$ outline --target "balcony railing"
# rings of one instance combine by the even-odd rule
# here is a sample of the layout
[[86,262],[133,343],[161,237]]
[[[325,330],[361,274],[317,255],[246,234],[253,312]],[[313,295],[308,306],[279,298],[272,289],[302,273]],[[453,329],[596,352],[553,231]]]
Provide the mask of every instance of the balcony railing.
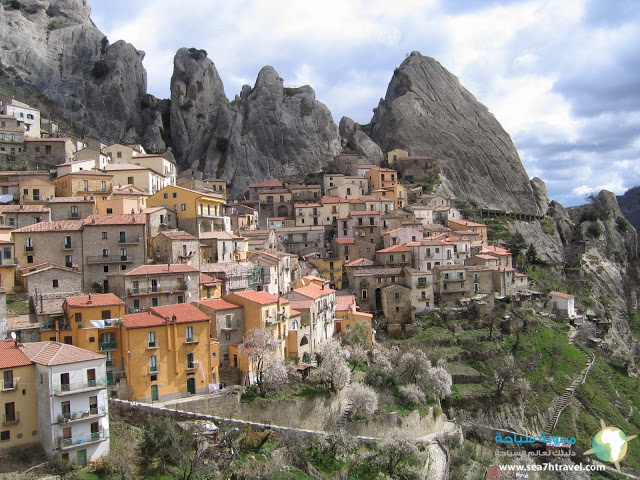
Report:
[[12,425],[16,424],[20,422],[20,413],[16,411],[13,415],[9,415],[3,414],[3,425]]
[[34,252],[35,250],[34,246],[32,245],[25,245],[25,252]]
[[448,278],[446,277],[442,280],[447,283],[459,282],[463,282],[467,279],[464,277],[450,277]]
[[149,369],[149,373],[151,374],[155,374],[159,372],[159,368],[156,364],[156,366],[150,366]]
[[417,288],[426,288],[428,285],[428,283],[426,282],[418,282],[417,284]]
[[130,263],[135,261],[135,255],[102,255],[100,256],[87,256],[87,263],[92,264],[117,263]]
[[47,196],[35,195],[37,196],[22,195],[22,200],[25,202],[42,202],[50,200],[53,196]]
[[20,378],[15,376],[11,382],[5,382],[4,380],[0,380],[0,386],[2,391],[10,391],[18,389],[18,385]]
[[119,243],[122,244],[137,244],[141,242],[141,236],[137,236],[133,238],[129,237],[119,237]]
[[185,283],[184,283],[177,286],[177,290],[182,291],[186,291],[188,287],[189,286]]
[[53,390],[55,395],[59,396],[73,393],[78,391],[91,390],[95,389],[104,388],[107,386],[107,381],[105,377],[100,379],[88,380],[84,382],[79,382],[67,384],[62,384],[54,386]]
[[109,430],[101,430],[98,432],[87,433],[71,437],[64,438],[59,436],[58,441],[60,448],[66,448],[84,444],[98,441],[102,441],[109,438]]
[[65,250],[70,250],[75,249],[75,242],[62,242],[62,249]]
[[94,407],[84,410],[74,412],[64,413],[59,414],[57,418],[57,424],[68,423],[74,421],[86,419],[91,419],[97,416],[102,416],[106,415],[107,411],[103,405],[99,407]]
[[114,359],[112,358],[107,358],[106,361],[106,366],[113,366],[114,364]]
[[99,351],[112,350],[118,349],[117,348],[117,342],[114,340],[110,340],[112,341],[107,341],[99,342]]

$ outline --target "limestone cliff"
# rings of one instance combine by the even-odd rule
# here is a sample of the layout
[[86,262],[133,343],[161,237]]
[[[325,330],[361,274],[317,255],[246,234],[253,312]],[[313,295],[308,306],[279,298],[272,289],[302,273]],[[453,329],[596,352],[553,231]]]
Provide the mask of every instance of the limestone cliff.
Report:
[[437,162],[441,170],[445,193],[483,207],[517,213],[545,214],[545,205],[539,205],[531,184],[510,138],[492,114],[459,83],[458,79],[441,66],[436,60],[413,51],[395,71],[387,90],[385,98],[381,99],[369,127],[371,137],[385,152],[398,147],[407,150],[414,156],[425,155],[432,156]]
[[316,100],[312,87],[287,88],[274,68],[266,66],[259,73],[254,87],[244,86],[241,93],[230,103],[225,95],[223,85],[212,61],[201,51],[183,48],[177,52],[174,62],[174,74],[171,81],[171,135],[175,154],[182,165],[198,168],[209,175],[227,180],[233,193],[243,193],[251,182],[288,175],[297,175],[319,170],[321,166],[340,152],[340,140],[336,126],[327,107]]
[[142,65],[143,53],[124,41],[119,41],[111,45],[90,19],[90,7],[86,0],[33,0],[4,5],[0,22],[0,60],[3,66],[0,82],[2,89],[25,99],[44,110],[60,122],[69,126],[78,134],[96,137],[108,142],[119,142],[127,135],[136,141],[142,138],[153,139],[152,150],[165,149],[155,116],[141,113],[143,105],[149,103],[146,92],[146,72]]

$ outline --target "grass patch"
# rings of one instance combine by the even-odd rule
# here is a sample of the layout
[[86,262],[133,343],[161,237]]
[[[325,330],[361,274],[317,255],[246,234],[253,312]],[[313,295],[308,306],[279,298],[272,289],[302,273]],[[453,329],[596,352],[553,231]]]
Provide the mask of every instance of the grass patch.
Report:
[[31,311],[30,305],[28,301],[16,300],[7,301],[6,306],[8,316],[15,315],[28,315]]
[[260,403],[267,403],[289,399],[302,399],[326,396],[329,394],[324,390],[315,388],[305,384],[301,384],[297,386],[298,387],[285,389],[277,393],[267,397],[261,397],[256,385],[252,385],[246,388],[244,393],[241,398],[241,401],[249,403],[253,402]]

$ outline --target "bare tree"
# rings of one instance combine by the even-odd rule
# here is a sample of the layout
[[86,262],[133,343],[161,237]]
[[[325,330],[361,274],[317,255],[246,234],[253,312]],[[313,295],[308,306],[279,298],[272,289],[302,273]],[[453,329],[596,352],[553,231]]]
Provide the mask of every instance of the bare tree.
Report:
[[355,383],[346,388],[346,393],[347,397],[352,406],[352,415],[370,415],[376,412],[378,408],[378,396],[375,390],[368,386],[359,383]]
[[516,370],[517,372],[514,356],[509,354],[500,358],[496,358],[492,363],[493,377],[496,387],[496,396],[500,396],[505,388],[513,383],[516,376]]
[[329,339],[320,344],[318,351],[321,361],[318,367],[313,374],[313,377],[331,391],[337,392],[346,386],[350,382],[351,373],[347,361],[347,353],[335,339]]
[[245,337],[243,344],[240,345],[240,353],[247,355],[252,367],[255,376],[256,384],[260,392],[261,396],[266,397],[268,393],[267,386],[265,383],[265,374],[268,366],[265,362],[268,356],[271,362],[271,356],[275,355],[279,347],[279,342],[273,338],[273,334],[270,330],[262,329],[251,329]]

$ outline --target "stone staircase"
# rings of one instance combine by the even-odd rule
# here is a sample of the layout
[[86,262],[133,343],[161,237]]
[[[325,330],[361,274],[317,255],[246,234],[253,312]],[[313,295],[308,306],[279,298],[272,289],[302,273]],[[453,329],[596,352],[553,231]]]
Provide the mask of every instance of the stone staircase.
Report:
[[242,373],[240,369],[229,366],[219,367],[219,382],[228,386],[235,385],[241,385]]
[[[582,347],[578,347],[581,352],[586,357],[588,361],[582,372],[575,377],[571,385],[565,389],[565,392],[560,396],[555,398],[551,406],[553,409],[553,413],[547,425],[545,434],[551,434],[556,427],[561,415],[566,408],[571,398],[572,398],[579,386],[585,382],[589,373],[595,362],[595,355],[591,354],[583,349]],[[571,343],[573,344],[573,339],[571,339]]]

